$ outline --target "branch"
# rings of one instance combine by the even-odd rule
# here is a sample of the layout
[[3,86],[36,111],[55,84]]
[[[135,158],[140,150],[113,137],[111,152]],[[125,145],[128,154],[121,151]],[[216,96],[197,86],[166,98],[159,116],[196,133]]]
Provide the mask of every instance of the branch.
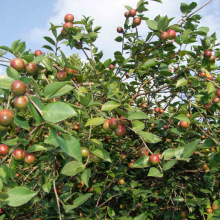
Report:
[[59,219],[62,220],[61,214],[59,201],[59,197],[58,197],[55,183],[55,178],[53,181],[53,187],[56,199],[58,211],[59,213]]
[[90,63],[93,68],[94,71],[96,76],[97,76],[97,73],[94,65],[89,57],[83,48],[82,49],[83,51]]

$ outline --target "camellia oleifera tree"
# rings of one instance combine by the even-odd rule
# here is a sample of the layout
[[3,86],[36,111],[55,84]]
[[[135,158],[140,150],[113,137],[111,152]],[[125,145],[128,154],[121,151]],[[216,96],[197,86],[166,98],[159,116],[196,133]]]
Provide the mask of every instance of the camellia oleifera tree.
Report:
[[[148,1],[140,0],[135,10],[126,5],[124,26],[117,28],[119,35],[115,40],[122,44],[122,51],[116,51],[113,59],[102,60],[103,53],[94,45],[101,27],[93,27],[93,19],[85,17],[80,21],[75,21],[72,14],[65,15],[64,27],[51,24],[52,37],[44,37],[48,44],[43,46],[48,52],[26,50],[25,42],[15,41],[11,47],[0,46],[1,65],[7,66],[5,75],[0,76],[1,109],[0,114],[0,135],[1,139],[0,152],[0,219],[118,219],[122,220],[171,219],[218,219],[220,214],[219,208],[220,122],[219,118],[220,102],[220,80],[218,62],[220,55],[216,34],[209,35],[209,27],[203,27],[200,23],[201,16],[196,13],[200,10],[195,2],[188,4],[182,3],[180,9],[183,14],[178,23],[173,22],[172,18],[158,16],[154,19],[146,17]],[[60,48],[61,42],[72,49],[75,54],[79,49],[84,53],[88,61],[83,63],[77,54],[67,58]],[[137,32],[142,26],[146,28],[146,38],[141,38]]]

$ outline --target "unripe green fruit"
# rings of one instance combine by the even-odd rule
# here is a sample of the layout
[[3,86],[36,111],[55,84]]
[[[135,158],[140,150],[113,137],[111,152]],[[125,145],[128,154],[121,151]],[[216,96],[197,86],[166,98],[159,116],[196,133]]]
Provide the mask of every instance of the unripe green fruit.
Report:
[[81,147],[81,154],[83,158],[84,158],[88,157],[89,153],[89,149],[85,147]]
[[96,163],[100,162],[100,161],[99,157],[98,157],[93,154],[91,154],[90,157],[91,161]]
[[0,124],[0,132],[2,132],[8,130],[8,127],[4,126],[1,126]]

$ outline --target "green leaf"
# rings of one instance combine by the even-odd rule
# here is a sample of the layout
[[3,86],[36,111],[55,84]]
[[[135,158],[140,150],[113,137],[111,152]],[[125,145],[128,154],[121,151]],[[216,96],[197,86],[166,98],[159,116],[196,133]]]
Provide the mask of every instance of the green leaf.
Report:
[[167,16],[163,16],[165,17],[159,17],[158,21],[156,22],[158,23],[157,28],[159,31],[165,31],[167,28],[169,24],[169,20]]
[[143,122],[136,120],[133,122],[133,129],[136,131],[141,131],[145,128],[145,124]]
[[183,33],[181,37],[183,43],[188,43],[188,41],[191,31],[190,29],[186,29]]
[[40,55],[34,58],[33,63],[39,64],[44,58],[46,56],[43,54]]
[[102,27],[100,26],[98,26],[94,28],[94,32],[98,32]]
[[52,185],[50,182],[46,182],[48,183],[44,183],[42,186],[42,189],[47,193],[49,193],[51,189]]
[[190,121],[188,117],[182,114],[180,114],[176,116],[173,118],[180,120],[180,121],[184,121],[190,123]]
[[184,202],[184,198],[180,196],[177,196],[173,198],[173,201],[176,202]]
[[35,107],[31,102],[32,101],[28,101],[28,107],[31,114],[36,121],[40,123],[43,121],[41,116]]
[[86,202],[93,194],[92,193],[88,193],[83,195],[82,195],[75,199],[73,203],[73,205],[79,206]]
[[149,161],[149,156],[143,156],[141,157],[137,160],[135,161],[132,167],[133,168],[144,168],[152,166],[151,165]]
[[212,82],[208,82],[207,84],[207,88],[208,94],[209,94],[215,91],[216,90],[214,84]]
[[155,58],[153,58],[148,60],[144,63],[144,67],[145,66],[149,67],[154,66],[158,64],[158,60]]
[[6,70],[8,76],[11,78],[15,80],[19,80],[20,78],[20,74],[13,68],[9,66],[8,66]]
[[54,51],[53,48],[48,45],[44,45],[41,47],[49,50]]
[[87,168],[87,169],[84,170],[81,176],[82,181],[84,182],[87,187],[89,187],[89,180],[91,176],[91,170]]
[[80,144],[78,140],[74,137],[66,134],[61,135],[63,136],[58,136],[58,141],[60,146],[63,150],[66,153],[70,156],[74,158],[80,162],[82,162],[82,158]]
[[189,5],[188,5],[185,3],[181,3],[180,9],[183,14],[187,14],[189,10]]
[[16,207],[20,206],[26,203],[32,199],[33,197],[37,195],[37,192],[32,191],[28,189],[25,187],[16,187],[14,188],[9,190],[8,193],[8,199],[7,197],[6,201],[9,206]]
[[112,59],[109,59],[105,61],[104,64],[105,68],[108,68],[112,61],[110,60]]
[[151,167],[149,171],[148,176],[155,177],[159,177],[159,178],[163,177],[163,173],[158,169],[154,167]]
[[110,101],[108,102],[103,105],[102,106],[102,111],[110,111],[120,106],[120,104],[114,101]]
[[4,164],[0,166],[0,178],[1,178],[3,182],[7,184],[8,183],[9,175],[9,168]]
[[178,80],[178,81],[176,85],[176,88],[181,87],[188,84],[188,81],[185,79],[182,79]]
[[59,101],[60,102],[54,102],[49,104],[44,107],[43,112],[43,117],[46,121],[53,122],[57,122],[62,121],[70,117],[76,116],[77,115],[74,109],[67,104]]
[[148,26],[151,30],[158,30],[158,26],[157,28],[158,24],[157,21],[153,20],[146,20],[146,22]]
[[14,118],[14,123],[19,126],[29,131],[30,131],[30,127],[29,124],[24,117],[17,115],[15,115]]
[[171,148],[170,148],[166,150],[162,153],[162,155],[164,159],[164,160],[173,158],[174,156],[175,158],[175,149]]
[[163,165],[163,170],[165,171],[171,169],[177,162],[177,160],[173,159],[175,160],[171,160],[167,162]]
[[3,89],[10,90],[11,88],[11,86],[12,82],[16,81],[14,79],[9,77],[5,75],[0,75],[0,88]]
[[34,152],[43,151],[47,151],[47,148],[39,144],[35,144],[31,146],[27,149],[27,152]]
[[128,112],[128,120],[135,120],[146,119],[150,118],[143,112],[141,111],[138,111],[134,112]]
[[146,217],[148,217],[144,214],[142,214],[134,218],[134,220],[146,220]]
[[74,176],[79,173],[83,171],[85,167],[84,166],[83,164],[77,161],[74,161],[67,163],[63,168],[61,171],[61,174],[63,174],[67,176]]
[[46,36],[44,37],[43,38],[50,43],[55,46],[55,41],[51,38]]
[[103,124],[105,121],[106,120],[102,117],[96,117],[98,118],[93,118],[87,121],[87,124],[86,122],[85,126],[96,125],[96,126],[99,125]]
[[94,150],[93,149],[91,153],[104,160],[104,161],[111,162],[111,159],[109,154],[106,150],[98,148]]
[[161,141],[161,138],[156,135],[152,134],[154,133],[140,131],[140,132],[137,133],[147,142],[150,143],[157,143]]
[[200,141],[201,140],[196,140],[194,141],[189,143],[184,146],[183,157],[186,158],[191,156],[196,150],[198,146],[198,144]]
[[47,70],[52,71],[52,60],[47,57],[45,57],[42,59],[42,63]]
[[218,162],[220,162],[220,152],[217,152],[214,156],[214,160]]

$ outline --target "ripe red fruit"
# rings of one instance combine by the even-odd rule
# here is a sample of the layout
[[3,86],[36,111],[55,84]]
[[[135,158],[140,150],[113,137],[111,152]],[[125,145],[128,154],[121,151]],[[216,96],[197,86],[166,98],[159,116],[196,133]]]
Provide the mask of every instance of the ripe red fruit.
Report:
[[121,179],[118,181],[119,185],[125,185],[125,180],[123,179]]
[[123,33],[123,28],[121,27],[117,27],[117,32],[119,33]]
[[67,77],[66,71],[63,71],[61,70],[57,72],[56,76],[60,81],[64,81]]
[[12,68],[16,69],[18,71],[23,71],[25,69],[25,65],[24,61],[20,58],[13,58],[15,59],[11,60],[10,64]]
[[18,81],[14,81],[11,85],[11,90],[15,95],[20,96],[18,95],[23,95],[26,91],[26,86],[22,81],[16,80]]
[[66,73],[69,75],[73,74],[74,72],[74,70],[70,68],[65,68]]
[[158,154],[153,154],[149,157],[149,161],[151,165],[156,165],[160,162],[160,158]]
[[29,153],[27,153],[24,160],[26,162],[24,163],[30,164],[34,163],[35,159],[35,156],[33,154]]
[[219,98],[220,96],[220,89],[217,89],[216,92],[216,94]]
[[160,113],[163,114],[164,112],[164,110],[162,109],[160,109]]
[[176,31],[171,29],[170,28],[167,32],[169,35],[169,39],[174,39],[176,36]]
[[103,125],[103,129],[108,132],[112,131],[109,125],[109,121],[111,121],[106,119]]
[[145,147],[140,147],[138,150],[137,155],[140,157],[144,156],[148,156],[149,152],[149,150]]
[[100,162],[100,161],[99,157],[98,157],[93,154],[91,154],[90,157],[91,161],[96,163]]
[[25,151],[22,149],[19,148],[15,150],[12,155],[16,161],[20,161],[24,160],[25,156]]
[[111,118],[109,121],[109,125],[111,129],[116,130],[114,129],[118,128],[118,119],[116,118]]
[[154,110],[154,111],[158,113],[159,111],[160,113],[160,109],[156,107]]
[[144,103],[140,106],[143,108],[147,108],[147,104],[145,103]]
[[213,103],[217,103],[220,102],[220,98],[218,97],[214,97],[216,98],[213,98],[212,102],[213,100]]
[[34,63],[29,63],[26,67],[26,72],[32,74],[34,74],[37,70],[37,65]]
[[160,36],[160,39],[163,40],[167,40],[169,38],[169,34],[166,32],[162,32]]
[[212,56],[212,52],[210,50],[206,50],[204,53],[204,57],[206,58],[210,58]]
[[23,109],[27,107],[28,101],[27,97],[25,96],[20,96],[16,98],[15,97],[14,103],[14,107],[18,108],[19,109]]
[[214,78],[212,74],[208,74],[210,75],[207,77],[209,80],[213,80]]
[[135,9],[131,9],[129,12],[129,16],[132,17],[134,17],[136,14],[136,10]]
[[214,63],[216,59],[216,58],[213,54],[208,60],[212,63]]
[[11,111],[6,109],[7,110],[4,110],[0,111],[0,125],[3,126],[7,126],[11,124],[13,120],[13,116],[14,117],[12,112]]
[[201,138],[202,139],[204,140],[206,138],[205,135],[202,135]]
[[130,16],[128,11],[124,13],[124,16],[127,18],[131,17]]
[[139,26],[141,23],[141,18],[139,17],[135,17],[133,20],[134,27],[135,26]]
[[9,151],[9,147],[7,145],[1,144],[0,145],[0,156],[4,156],[7,155]]
[[134,165],[134,161],[132,161],[129,163],[129,167],[132,169],[134,169],[132,166]]
[[204,109],[209,110],[211,109],[212,105],[212,103],[210,102],[208,103],[207,103],[203,105]]
[[212,209],[215,210],[219,209],[218,208],[218,205],[212,205]]
[[210,208],[208,208],[207,211],[207,213],[213,213],[213,210]]
[[89,153],[89,149],[86,147],[81,147],[81,154],[83,158],[84,158],[88,157]]
[[190,124],[190,123],[184,121],[180,121],[179,126],[182,128],[188,128]]
[[122,125],[118,125],[118,126],[115,131],[114,131],[116,136],[121,137],[125,135],[126,131],[125,127]]
[[73,73],[76,74],[79,72],[77,70],[73,70]]
[[63,27],[64,31],[68,30],[69,28],[73,28],[73,24],[70,22],[68,22],[64,24]]
[[38,56],[43,54],[41,50],[36,50],[35,52],[35,56]]
[[64,18],[64,21],[67,22],[73,22],[74,20],[74,16],[71,14],[66,14]]
[[110,64],[109,67],[109,69],[114,70],[114,68],[115,68],[113,64]]

